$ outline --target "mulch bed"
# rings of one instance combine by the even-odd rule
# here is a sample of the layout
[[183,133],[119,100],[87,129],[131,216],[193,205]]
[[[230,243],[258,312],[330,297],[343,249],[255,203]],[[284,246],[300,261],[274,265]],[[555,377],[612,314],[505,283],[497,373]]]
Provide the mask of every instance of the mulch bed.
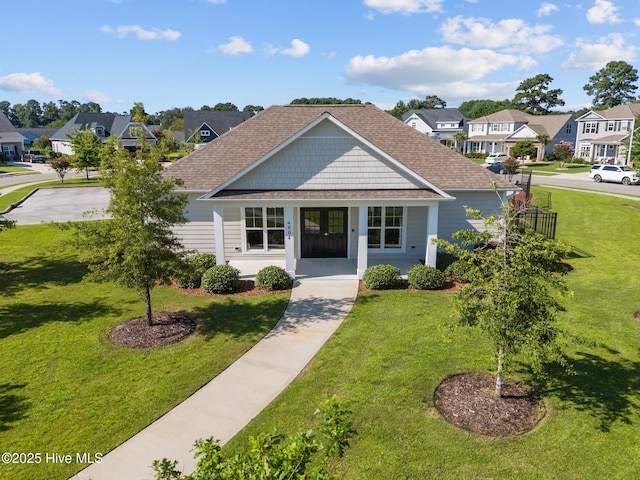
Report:
[[469,431],[489,436],[510,436],[523,434],[532,430],[536,427],[546,414],[544,403],[533,395],[528,389],[519,383],[507,382],[503,383],[503,397],[498,399],[495,395],[495,376],[481,373],[464,373],[447,378],[439,385],[434,394],[434,403],[437,410],[447,421],[460,428]]
[[173,282],[171,287],[192,295],[216,297],[227,296],[248,296],[263,295],[279,293],[290,291],[290,289],[284,290],[273,290],[275,291],[261,290],[256,288],[253,280],[240,280],[240,287],[233,292],[225,294],[219,294],[209,293],[199,288],[193,289],[179,288]]
[[158,313],[153,315],[153,326],[148,324],[146,317],[136,318],[128,321],[115,327],[109,335],[110,340],[117,345],[135,348],[147,348],[164,346],[182,341],[194,332],[197,326],[197,322],[196,318],[187,312],[181,311],[182,312]]

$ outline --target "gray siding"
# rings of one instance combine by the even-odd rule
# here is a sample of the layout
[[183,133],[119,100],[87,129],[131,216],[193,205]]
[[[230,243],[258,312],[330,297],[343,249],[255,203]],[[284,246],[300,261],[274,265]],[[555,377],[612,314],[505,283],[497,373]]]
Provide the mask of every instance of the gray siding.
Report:
[[393,188],[416,188],[416,183],[408,179],[379,155],[354,138],[344,136],[344,132],[340,130],[343,135],[331,134],[337,128],[327,120],[310,131],[308,135],[301,137],[231,185],[229,189],[281,189],[285,190],[300,189],[362,189]]
[[412,255],[416,255],[420,258],[424,258],[426,251],[427,231],[428,211],[428,207],[405,207],[407,219],[407,230],[406,253]]
[[185,216],[189,222],[182,225],[174,226],[173,231],[186,249],[191,250],[195,250],[204,253],[214,253],[215,245],[215,238],[213,224],[213,216],[211,204],[208,202],[195,200],[201,195],[193,193],[189,195],[189,202],[185,210]]
[[492,192],[446,192],[457,198],[453,202],[440,202],[438,224],[438,237],[447,240],[451,240],[451,235],[457,231],[472,228],[478,228],[481,226],[475,221],[471,221],[466,215],[464,207],[466,205],[472,208],[480,210],[485,216],[496,214],[500,214],[500,201],[496,193]]

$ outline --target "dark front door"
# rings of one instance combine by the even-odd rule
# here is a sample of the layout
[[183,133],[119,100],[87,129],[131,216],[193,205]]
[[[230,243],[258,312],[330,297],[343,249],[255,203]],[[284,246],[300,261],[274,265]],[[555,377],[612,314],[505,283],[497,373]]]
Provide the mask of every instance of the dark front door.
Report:
[[304,258],[314,258],[347,257],[347,208],[301,208],[301,256]]

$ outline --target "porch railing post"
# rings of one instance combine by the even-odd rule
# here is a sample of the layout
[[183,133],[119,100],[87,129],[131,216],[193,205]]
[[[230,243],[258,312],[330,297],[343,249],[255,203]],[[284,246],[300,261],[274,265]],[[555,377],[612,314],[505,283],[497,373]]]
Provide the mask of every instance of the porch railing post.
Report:
[[285,269],[291,278],[295,278],[295,259],[294,255],[295,249],[295,236],[293,207],[284,207],[285,237]]
[[368,206],[359,206],[358,223],[358,241],[357,264],[357,276],[361,280],[368,265]]

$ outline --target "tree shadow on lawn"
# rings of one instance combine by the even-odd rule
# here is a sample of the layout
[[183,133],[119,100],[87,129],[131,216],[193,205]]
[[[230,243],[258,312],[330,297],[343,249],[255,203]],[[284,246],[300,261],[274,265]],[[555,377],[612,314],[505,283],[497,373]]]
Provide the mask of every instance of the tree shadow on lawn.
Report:
[[552,371],[546,380],[541,380],[535,385],[536,391],[546,395],[553,395],[570,405],[574,406],[578,411],[587,412],[599,422],[598,428],[604,432],[610,431],[612,425],[617,422],[632,424],[632,419],[640,407],[640,363],[623,358],[615,360],[608,360],[598,355],[578,351],[576,358],[568,359],[574,372],[568,372],[559,368],[557,371]]
[[0,290],[4,296],[14,295],[28,288],[38,289],[45,288],[43,284],[65,285],[79,283],[87,272],[86,265],[74,260],[49,259],[44,257],[32,257],[20,262],[13,262],[3,263],[0,272]]
[[33,328],[52,322],[86,322],[93,319],[110,315],[120,315],[123,310],[110,304],[106,304],[98,300],[85,303],[44,303],[40,304],[26,303],[19,303],[0,306],[0,339],[15,334],[21,333]]
[[13,427],[10,424],[26,417],[26,412],[29,407],[28,398],[15,392],[25,387],[25,384],[4,383],[0,385],[0,432],[8,430]]
[[198,319],[198,331],[208,340],[220,333],[230,334],[235,338],[254,333],[267,334],[273,327],[284,311],[288,302],[288,298],[266,295],[259,301],[255,301],[256,297],[251,297],[254,301],[248,301],[243,297],[230,297],[211,303],[204,307],[196,307],[191,313]]

